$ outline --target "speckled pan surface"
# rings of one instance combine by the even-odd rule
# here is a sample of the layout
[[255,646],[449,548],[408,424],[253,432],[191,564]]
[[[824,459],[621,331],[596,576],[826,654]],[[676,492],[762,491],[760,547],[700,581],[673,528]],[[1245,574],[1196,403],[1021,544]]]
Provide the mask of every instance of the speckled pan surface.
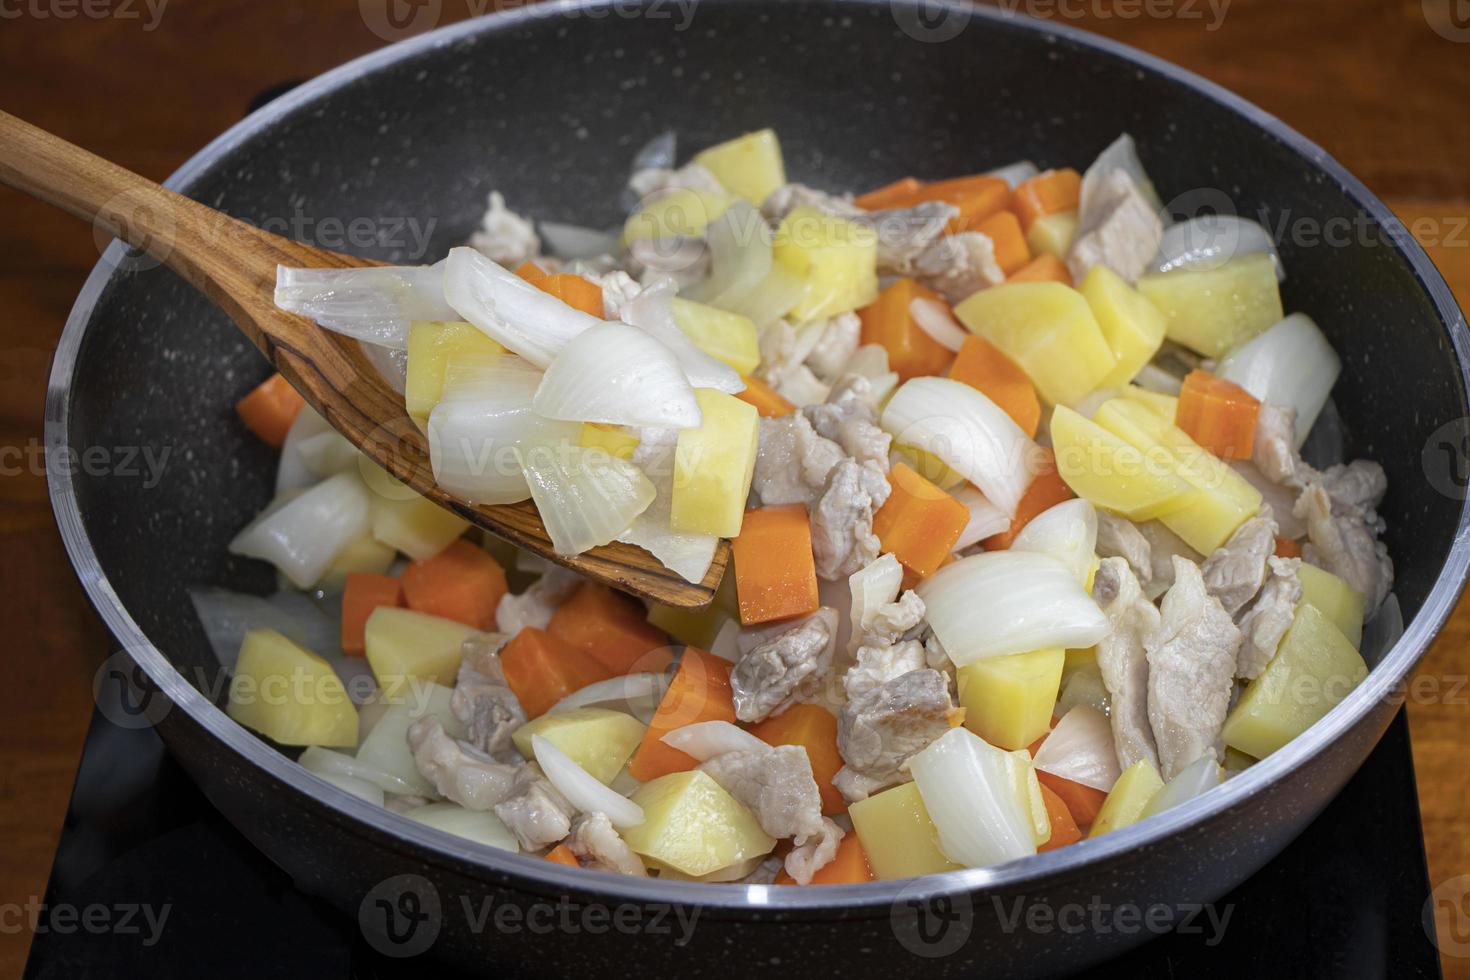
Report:
[[[1351,453],[1381,460],[1391,485],[1384,509],[1408,631],[1367,682],[1305,737],[1220,789],[1155,821],[1032,860],[924,881],[810,890],[696,886],[583,875],[542,861],[481,850],[360,803],[303,772],[220,713],[212,659],[184,591],[198,582],[265,591],[274,579],[265,567],[228,558],[224,543],[269,498],[275,458],[236,422],[231,407],[268,369],[225,318],[164,269],[132,269],[114,245],[85,286],[57,353],[48,401],[48,447],[143,447],[167,462],[157,486],[120,474],[60,474],[51,484],[58,522],[87,589],[117,638],[184,717],[164,726],[205,787],[243,825],[281,808],[311,814],[314,831],[356,840],[369,861],[390,856],[505,888],[686,901],[747,919],[885,914],[900,895],[1106,881],[1109,888],[1155,887],[1130,853],[1194,865],[1202,890],[1229,886],[1268,859],[1335,793],[1379,735],[1392,707],[1383,700],[1423,653],[1459,593],[1467,565],[1462,498],[1434,462],[1440,429],[1466,417],[1466,325],[1437,272],[1376,199],[1320,150],[1264,113],[1182,71],[1091,35],[981,8],[868,0],[706,0],[692,5],[650,0],[635,17],[632,4],[554,3],[451,27],[377,53],[301,87],[228,132],[174,175],[172,186],[240,218],[319,243],[392,261],[432,261],[468,236],[492,187],[532,217],[596,225],[618,221],[619,192],[634,150],[663,129],[675,128],[686,151],[765,125],[781,133],[791,179],[836,189],[864,189],[910,173],[925,177],[974,172],[1028,157],[1042,165],[1084,165],[1122,130],[1133,134],[1159,191],[1183,213],[1229,201],[1237,211],[1288,231],[1336,221],[1357,230],[1341,248],[1286,235],[1284,303],[1315,317],[1344,357],[1337,397]],[[1256,830],[1253,844],[1212,845],[1207,830],[1228,823]],[[293,844],[258,826],[256,839],[290,868]],[[350,245],[332,239],[356,219],[370,237]],[[328,882],[330,868],[297,875]]]

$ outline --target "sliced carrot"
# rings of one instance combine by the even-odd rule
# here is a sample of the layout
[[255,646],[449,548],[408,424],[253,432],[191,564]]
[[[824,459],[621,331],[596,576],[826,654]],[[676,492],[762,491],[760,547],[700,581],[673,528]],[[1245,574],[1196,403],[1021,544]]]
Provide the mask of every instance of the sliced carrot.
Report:
[[635,671],[656,671],[665,668],[673,657],[667,650],[668,638],[664,632],[648,623],[646,611],[636,600],[597,583],[584,582],[555,610],[546,631],[557,639],[597,660],[616,677]]
[[1076,821],[1064,800],[1049,785],[1041,785],[1041,792],[1051,826],[1051,837],[1038,847],[1038,851],[1044,852],[1072,844],[1081,839],[1081,834]]
[[718,720],[735,723],[736,719],[730,680],[730,663],[695,647],[685,647],[675,675],[660,702],[640,744],[629,764],[629,772],[634,779],[645,782],[670,773],[691,770],[698,764],[698,760],[662,742],[662,736],[675,729],[699,722]]
[[1062,800],[1078,828],[1084,830],[1091,827],[1107,796],[1107,793],[1037,769],[1037,776],[1044,789],[1049,789]]
[[888,499],[874,515],[872,527],[880,542],[882,551],[893,553],[902,565],[920,577],[926,577],[936,571],[969,521],[969,511],[964,505],[905,464],[899,463],[891,468],[889,475],[891,490]]
[[803,504],[781,506],[771,506],[746,511],[740,534],[732,542],[739,614],[742,624],[749,625],[815,612],[820,606],[808,514]]
[[1031,519],[1053,506],[1076,496],[1057,473],[1054,453],[1050,448],[1042,449],[1041,460],[1035,477],[1024,494],[1008,529],[982,541],[982,545],[988,550],[1003,550],[1009,548],[1015,537]]
[[540,629],[526,626],[512,638],[501,651],[500,659],[507,683],[530,718],[539,717],[558,701],[577,690],[614,676],[604,665],[581,651],[571,647]]
[[365,623],[374,610],[382,606],[398,607],[403,605],[403,587],[399,578],[363,573],[350,573],[346,576],[341,608],[341,646],[344,653],[354,656],[362,656],[365,652]]
[[559,844],[545,855],[546,860],[571,867],[580,867],[580,863],[569,847],[564,844]]
[[890,369],[898,374],[902,381],[913,377],[942,374],[955,356],[919,326],[913,317],[910,308],[913,301],[921,298],[943,302],[936,294],[909,278],[901,278],[889,285],[872,304],[858,311],[861,322],[861,343],[878,344],[887,351]]
[[741,391],[736,393],[736,397],[754,406],[762,417],[776,418],[791,414],[796,409],[793,404],[760,379],[747,376],[744,380],[746,387]]
[[904,206],[913,201],[923,185],[919,180],[911,176],[902,178],[889,184],[856,197],[854,202],[857,206],[870,211]]
[[1196,368],[1186,375],[1182,385],[1176,410],[1175,424],[1199,444],[1223,459],[1251,459],[1260,401],[1236,384]]
[[1071,287],[1073,282],[1069,269],[1061,259],[1051,253],[1042,253],[1034,258],[1022,268],[1008,276],[1006,283],[1027,282],[1058,282]]
[[497,606],[508,590],[506,573],[492,556],[466,539],[458,539],[437,555],[429,559],[412,562],[402,573],[402,586],[406,604],[411,609],[463,623],[480,630],[490,630],[494,626]]
[[547,277],[547,273],[538,265],[534,262],[530,261],[526,261],[516,268],[515,275],[534,284],[539,282]]
[[1285,558],[1299,558],[1302,554],[1302,544],[1297,540],[1278,535],[1275,539],[1275,547],[1274,552],[1275,556]]
[[1031,253],[1019,221],[1013,212],[1000,210],[977,223],[973,230],[985,234],[993,243],[996,260],[1004,273],[1008,276],[1024,268],[1031,259]]
[[1009,415],[1028,436],[1034,437],[1039,425],[1041,409],[1034,385],[1024,371],[998,348],[977,335],[971,335],[964,340],[949,373],[951,379],[965,383],[980,391]]
[[[849,832],[841,839],[833,860],[813,874],[810,885],[852,884],[872,881],[873,877],[865,852],[856,833]],[[798,883],[783,870],[775,878],[775,884],[792,885]]]
[[538,288],[556,297],[568,305],[597,318],[603,318],[605,311],[602,291],[599,285],[581,276],[569,273],[557,273],[532,282]]
[[292,424],[305,403],[303,398],[280,373],[275,373],[236,403],[236,412],[248,428],[263,441],[276,448],[281,447]]
[[804,703],[794,705],[779,714],[753,726],[750,732],[772,746],[799,745],[805,749],[822,799],[822,811],[828,815],[844,812],[847,807],[845,798],[830,782],[844,764],[837,745],[837,719],[831,712],[819,705]]
[[1012,206],[1025,230],[1029,231],[1032,224],[1038,219],[1047,215],[1076,209],[1079,203],[1081,176],[1075,169],[1067,168],[1046,171],[1024,181],[1016,187],[1012,200]]
[[985,221],[1004,209],[1012,196],[1009,186],[1003,179],[981,176],[944,182],[929,186],[920,192],[934,194],[936,188],[948,186],[953,189],[941,192],[944,196],[929,198],[943,200],[956,206],[960,213],[949,221],[945,228],[947,233],[956,234],[968,231],[981,231]]

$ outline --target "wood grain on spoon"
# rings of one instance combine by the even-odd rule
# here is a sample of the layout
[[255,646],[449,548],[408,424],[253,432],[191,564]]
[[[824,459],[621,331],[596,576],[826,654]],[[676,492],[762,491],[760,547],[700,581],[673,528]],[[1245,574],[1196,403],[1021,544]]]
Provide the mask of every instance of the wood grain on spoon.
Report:
[[0,112],[0,181],[79,217],[161,261],[219,306],[324,418],[371,459],[417,492],[509,542],[627,592],[678,607],[701,607],[711,600],[728,563],[728,542],[722,541],[702,583],[690,584],[638,547],[615,543],[570,558],[556,554],[535,506],[529,501],[504,506],[476,506],[452,497],[434,484],[425,437],[406,415],[401,395],[380,376],[357,342],[322,329],[307,319],[278,309],[273,302],[277,266],[340,268],[383,264],[313,247],[276,236],[181,196],[10,115]]

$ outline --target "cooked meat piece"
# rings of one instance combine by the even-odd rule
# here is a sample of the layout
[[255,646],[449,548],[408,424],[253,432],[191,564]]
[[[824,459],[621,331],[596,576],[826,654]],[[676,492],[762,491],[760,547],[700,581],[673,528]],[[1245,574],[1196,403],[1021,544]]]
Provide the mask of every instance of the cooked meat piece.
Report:
[[534,851],[556,843],[567,837],[571,828],[571,819],[576,810],[544,776],[535,764],[525,764],[516,775],[516,791],[509,798],[493,807],[494,813],[516,836],[522,848],[527,851]]
[[954,708],[946,675],[932,669],[920,669],[901,675],[849,702],[839,716],[838,747],[847,767],[872,780],[896,782],[903,762],[948,730]]
[[1212,754],[1218,762],[1223,754],[1219,741],[1232,693],[1241,633],[1217,600],[1206,592],[1199,568],[1191,561],[1175,557],[1174,583],[1162,600],[1160,626],[1146,644],[1149,673],[1149,716],[1158,752],[1161,774],[1167,781],[1203,755]]
[[778,386],[786,373],[804,360],[803,347],[799,342],[797,328],[785,319],[779,319],[761,328],[758,337],[758,349],[760,361],[753,373],[758,378],[773,386]]
[[1237,658],[1236,676],[1243,680],[1252,680],[1260,674],[1271,659],[1292,622],[1303,592],[1297,572],[1302,560],[1296,558],[1280,558],[1274,556],[1268,559],[1269,573],[1266,581],[1254,603],[1246,610],[1239,623],[1242,639]]
[[[1308,542],[1303,548],[1303,558],[1308,562],[1335,574],[1365,597],[1365,616],[1370,619],[1393,587],[1393,567],[1385,546],[1377,537],[1383,530],[1383,521],[1371,507],[1353,502],[1360,498],[1350,495],[1338,500],[1331,495],[1326,484],[1314,482],[1304,490],[1295,507],[1295,514],[1307,521]],[[1345,489],[1352,495],[1361,489],[1356,483],[1347,483]],[[1357,461],[1352,466],[1374,467],[1378,464]]]
[[1319,481],[1330,496],[1335,509],[1365,513],[1374,510],[1382,500],[1387,490],[1386,474],[1379,463],[1369,460],[1356,460],[1350,463],[1334,465],[1319,473]]
[[1252,600],[1265,582],[1268,558],[1274,553],[1278,528],[1269,507],[1263,507],[1259,514],[1241,524],[1226,542],[1201,564],[1200,569],[1207,591],[1219,600],[1225,611],[1233,617]]
[[1131,283],[1144,273],[1157,252],[1163,233],[1163,225],[1151,201],[1139,188],[1130,174],[1120,169],[1107,174],[1094,200],[1084,201],[1079,211],[1079,227],[1066,261],[1075,281],[1080,282],[1094,266],[1103,264]]
[[978,232],[964,232],[959,234],[942,237],[925,249],[913,262],[913,275],[924,285],[940,293],[951,303],[957,303],[984,288],[1002,283],[1005,277],[995,257],[994,244],[988,236]]
[[828,580],[845,579],[878,557],[881,543],[872,530],[873,515],[886,500],[891,490],[884,471],[872,463],[859,463],[845,456],[832,470],[820,498],[808,506],[817,575]]
[[848,196],[835,195],[797,183],[788,183],[772,192],[761,206],[762,216],[773,225],[778,225],[793,210],[803,207],[811,208],[833,216],[848,218],[864,216],[867,212],[855,205]]
[[862,634],[862,643],[895,643],[901,638],[910,634],[922,624],[926,611],[925,604],[916,592],[906,591],[894,602],[884,604],[872,612],[872,617],[868,627]]
[[577,574],[560,566],[552,565],[520,595],[513,595],[507,592],[501,599],[496,610],[496,628],[499,633],[512,636],[527,626],[545,629],[557,608],[583,580]]
[[804,362],[790,368],[784,372],[780,380],[775,386],[777,393],[798,408],[821,403],[827,398],[830,392],[830,386],[819,378]]
[[833,386],[822,404],[805,406],[801,411],[818,434],[837,443],[844,453],[861,463],[873,463],[884,473],[888,472],[891,436],[879,427],[872,395],[872,382],[863,375],[848,374]]
[[470,246],[504,267],[513,268],[537,257],[540,251],[540,241],[531,222],[507,208],[503,196],[498,192],[491,192],[488,199],[488,207],[481,220],[480,228],[471,235]]
[[822,818],[822,830],[820,834],[793,848],[787,855],[784,863],[786,872],[800,885],[809,884],[814,874],[833,860],[844,834],[843,828],[830,819]]
[[843,367],[858,349],[861,330],[861,321],[856,313],[848,312],[839,315],[828,320],[817,343],[806,357],[805,364],[822,382],[829,383],[837,380]]
[[1158,630],[1161,614],[1146,597],[1128,562],[1120,556],[1102,558],[1095,575],[1092,595],[1109,621],[1109,632],[1096,646],[1096,661],[1111,704],[1110,716],[1115,751],[1121,768],[1125,769],[1144,758],[1157,768],[1158,756],[1149,716],[1149,666],[1146,654],[1146,643]]
[[1160,521],[1154,520],[1137,525],[1139,531],[1149,543],[1152,572],[1144,590],[1150,600],[1155,600],[1167,591],[1174,581],[1174,557],[1183,557],[1194,563],[1201,561],[1203,557]]
[[524,710],[506,682],[499,658],[499,651],[510,638],[508,634],[488,633],[473,637],[465,642],[462,661],[450,702],[452,712],[468,729],[468,742],[485,754],[497,760],[512,763],[519,761],[520,756],[511,743],[512,732],[527,721]]
[[595,812],[577,817],[571,824],[570,833],[565,842],[582,866],[626,875],[643,877],[648,874],[643,862],[618,833],[604,813]]
[[942,202],[923,202],[910,208],[886,209],[857,216],[853,220],[873,229],[877,236],[877,269],[881,276],[906,276],[912,274],[917,259],[942,235],[949,221],[959,214],[958,208]]
[[[656,239],[638,239],[629,243],[626,256],[629,270],[636,275],[639,284],[645,286],[662,277],[672,279],[681,290],[706,278],[710,271],[712,258],[707,242],[701,237],[675,236]],[[605,288],[604,297],[607,318],[616,318],[615,307],[607,304],[607,292]]]
[[866,776],[856,771],[849,766],[844,766],[833,777],[832,784],[850,804],[864,800],[878,791],[911,780],[906,772],[901,772],[894,776],[883,778],[877,778]]
[[622,307],[641,293],[645,287],[627,272],[620,269],[614,269],[605,273],[595,274],[588,272],[581,273],[583,277],[599,285],[602,291],[604,314],[607,319],[616,320]]
[[757,722],[818,694],[831,667],[839,616],[834,609],[823,607],[794,627],[762,642],[741,656],[731,672],[731,682],[737,719],[749,723]]
[[711,172],[701,164],[691,163],[677,169],[649,168],[636,171],[629,177],[628,186],[646,204],[648,200],[672,190],[691,190],[716,194],[725,194],[725,188]]
[[894,679],[928,666],[925,649],[916,639],[893,643],[869,637],[856,651],[854,664],[843,677],[844,690],[849,701],[859,699]]
[[519,766],[497,762],[468,743],[454,739],[445,732],[440,719],[430,716],[415,721],[408,730],[408,739],[416,767],[440,795],[471,810],[487,811],[518,790],[517,777]]
[[1124,558],[1141,586],[1148,586],[1153,576],[1151,547],[1148,539],[1132,521],[1099,508],[1097,512],[1098,528],[1096,543],[1096,553],[1100,558],[1119,557]]
[[1263,477],[1272,483],[1294,489],[1300,489],[1315,476],[1315,471],[1302,460],[1296,448],[1294,430],[1296,415],[1296,408],[1263,401],[1259,407],[1251,460]]
[[830,473],[845,456],[836,443],[817,434],[805,415],[799,412],[778,418],[761,418],[760,423],[757,455],[751,487],[765,505],[807,503],[817,498],[824,490]]
[[784,745],[770,748],[728,752],[712,757],[699,766],[733,797],[748,808],[766,833],[777,839],[791,838],[799,845],[822,833],[821,799],[806,750],[799,745]]

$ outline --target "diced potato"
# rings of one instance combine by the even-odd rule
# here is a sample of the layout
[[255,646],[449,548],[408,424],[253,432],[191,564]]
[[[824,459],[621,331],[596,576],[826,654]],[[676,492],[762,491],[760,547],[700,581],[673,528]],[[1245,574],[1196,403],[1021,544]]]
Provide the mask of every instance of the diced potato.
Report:
[[1105,402],[1094,414],[1093,421],[1145,453],[1146,457],[1165,468],[1171,468],[1194,489],[1183,505],[1160,516],[1162,522],[1199,553],[1209,555],[1224,543],[1239,525],[1259,511],[1263,499],[1260,492],[1234,470],[1192,440],[1186,433],[1139,402],[1120,398]]
[[1301,602],[1312,605],[1340,630],[1356,649],[1361,648],[1361,641],[1365,601],[1364,597],[1338,576],[1312,565],[1303,562],[1297,570],[1303,593]]
[[449,685],[454,683],[462,658],[462,644],[477,632],[474,628],[455,621],[403,608],[377,607],[366,620],[364,636],[366,658],[380,687],[389,699],[412,695],[413,684],[427,682]]
[[1305,602],[1298,606],[1292,625],[1265,670],[1247,688],[1228,717],[1222,733],[1225,743],[1257,759],[1264,758],[1310,727],[1353,690],[1367,675],[1367,666],[1346,636],[1315,606]]
[[631,849],[644,857],[688,875],[701,876],[770,852],[777,842],[762,830],[752,813],[702,771],[692,770],[662,776],[644,784],[630,798],[643,809],[645,821],[622,832]]
[[1235,774],[1244,771],[1258,761],[1252,757],[1232,747],[1227,746],[1224,755],[1224,769],[1227,774]]
[[532,736],[540,735],[603,783],[611,783],[643,739],[645,725],[627,713],[602,708],[586,707],[553,714],[545,714],[522,725],[512,734],[513,742],[526,759],[534,759],[531,743]]
[[504,348],[477,328],[467,322],[445,321],[413,321],[410,325],[407,343],[407,370],[404,395],[406,408],[409,415],[423,423],[442,398],[446,369],[451,362],[479,358],[494,357],[504,353]]
[[318,584],[326,589],[340,587],[345,581],[347,575],[355,573],[383,575],[389,570],[398,555],[394,549],[377,541],[369,532],[348,545],[334,560]]
[[422,717],[438,718],[446,733],[454,738],[464,738],[467,733],[464,725],[456,718],[451,709],[452,690],[448,687],[426,682],[402,693],[390,705],[372,704],[363,709],[362,716],[366,719],[371,709],[376,709],[381,716],[367,731],[356,754],[359,761],[403,780],[413,793],[431,798],[437,796],[433,786],[419,771],[413,759],[407,736],[409,727]]
[[961,865],[950,860],[939,847],[938,835],[915,783],[908,782],[850,805],[848,814],[865,852],[875,878],[882,880],[900,879],[959,869]]
[[1230,259],[1214,269],[1202,270],[1183,269],[1145,275],[1138,280],[1138,290],[1165,314],[1168,338],[1207,356],[1218,357],[1249,340],[1283,318],[1283,308],[1273,261],[1265,252]]
[[694,392],[703,416],[700,427],[679,430],[675,451],[675,468],[671,502],[670,525],[677,531],[735,538],[740,530],[753,474],[759,431],[759,415],[754,406],[731,395],[702,387]]
[[1095,505],[1136,521],[1154,519],[1185,504],[1193,493],[1193,488],[1169,468],[1144,458],[1142,451],[1066,406],[1057,406],[1053,412],[1050,429],[1059,474],[1074,492]]
[[1022,749],[1050,730],[1051,717],[1060,687],[1065,651],[1060,647],[1020,654],[982,659],[960,668],[957,673],[959,703],[965,710],[965,726],[991,744],[1009,750]]
[[733,199],[726,195],[687,189],[678,189],[657,197],[629,216],[625,224],[622,239],[624,244],[640,240],[701,236],[708,225],[727,210]]
[[1130,384],[1120,389],[1120,397],[1135,401],[1146,406],[1162,419],[1173,424],[1177,415],[1178,397],[1151,390]]
[[1035,220],[1026,234],[1027,244],[1033,254],[1047,253],[1064,260],[1069,252],[1078,224],[1078,211],[1072,210],[1047,215]]
[[709,649],[720,629],[732,617],[715,601],[700,609],[682,608],[655,602],[650,604],[648,619],[650,623],[685,644],[705,650]]
[[397,550],[416,560],[425,560],[439,554],[468,529],[469,522],[423,497],[369,461],[363,460],[363,477],[370,491],[371,515],[371,533],[376,540]]
[[974,332],[1000,349],[1020,366],[1036,386],[1038,394],[1050,404],[1073,404],[1092,391],[1113,371],[1116,360],[1087,301],[1078,291],[1056,282],[1024,283],[998,285],[981,291],[960,303],[954,310],[956,317]]
[[871,229],[825,214],[811,207],[797,207],[787,215],[776,233],[773,248],[773,258],[804,283],[804,295],[787,316],[800,323],[833,316],[867,306],[878,298],[878,282],[876,270],[877,236]]
[[757,327],[748,317],[711,306],[676,297],[670,302],[676,325],[700,350],[729,366],[742,376],[749,375],[760,363]]
[[1143,812],[1156,793],[1164,787],[1164,782],[1153,765],[1142,758],[1122,773],[1105,800],[1088,835],[1090,839],[1128,826],[1141,819]]
[[1165,336],[1165,322],[1163,314],[1151,302],[1108,267],[1099,264],[1091,269],[1079,287],[1100,327],[1104,337],[1116,359],[1113,369],[1099,384],[1105,388],[1126,385],[1156,354]]
[[1051,822],[1041,791],[1041,786],[1029,752],[1025,749],[1018,749],[1008,753],[1007,767],[1011,780],[1013,794],[1025,804],[1026,815],[1032,829],[1034,842],[1038,846],[1047,842],[1051,836]]
[[579,442],[582,447],[601,450],[612,456],[622,459],[630,459],[640,440],[624,427],[599,423],[583,423],[580,431]]
[[330,662],[298,645],[275,630],[251,630],[244,637],[229,688],[227,714],[236,721],[284,746],[356,747],[358,737],[357,711]]
[[702,165],[728,190],[744,198],[759,209],[768,196],[786,183],[782,152],[776,133],[770,128],[750,133],[707,149],[696,155],[692,162]]

